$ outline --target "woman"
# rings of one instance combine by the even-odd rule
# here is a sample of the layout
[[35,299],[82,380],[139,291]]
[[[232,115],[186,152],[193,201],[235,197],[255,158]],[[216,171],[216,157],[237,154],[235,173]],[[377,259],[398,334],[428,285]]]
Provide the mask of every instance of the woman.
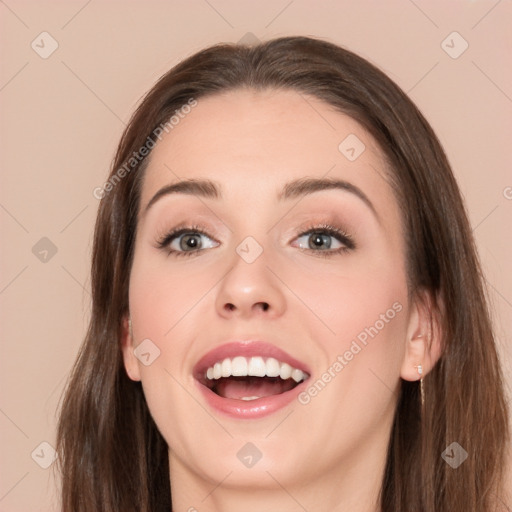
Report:
[[217,45],[190,57],[163,76],[142,101],[122,137],[109,180],[94,193],[101,201],[96,226],[92,267],[93,306],[90,326],[64,399],[58,434],[64,510],[85,511],[253,510],[478,512],[505,509],[502,482],[508,437],[506,401],[475,248],[461,197],[440,143],[419,111],[393,82],[365,60],[328,42],[289,36],[255,46]]

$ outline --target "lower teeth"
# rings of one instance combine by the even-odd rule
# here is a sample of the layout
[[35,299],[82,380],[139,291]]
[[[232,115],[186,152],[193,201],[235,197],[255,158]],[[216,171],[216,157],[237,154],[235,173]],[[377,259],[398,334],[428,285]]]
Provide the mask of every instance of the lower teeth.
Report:
[[252,396],[250,397],[242,397],[239,399],[243,400],[248,401],[254,400],[262,397],[256,396]]

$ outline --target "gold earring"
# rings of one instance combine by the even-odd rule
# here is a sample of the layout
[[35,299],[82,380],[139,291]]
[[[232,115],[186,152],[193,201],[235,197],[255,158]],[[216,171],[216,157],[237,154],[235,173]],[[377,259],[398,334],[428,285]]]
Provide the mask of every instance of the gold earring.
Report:
[[420,376],[420,388],[421,402],[422,406],[424,406],[425,400],[424,391],[423,376],[423,370],[422,365],[418,365],[414,367],[417,369],[418,373]]

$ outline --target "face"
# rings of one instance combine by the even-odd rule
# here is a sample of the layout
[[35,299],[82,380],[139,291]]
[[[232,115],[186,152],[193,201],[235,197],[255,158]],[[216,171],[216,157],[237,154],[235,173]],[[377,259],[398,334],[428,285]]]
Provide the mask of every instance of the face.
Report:
[[288,489],[297,489],[321,475],[327,485],[350,467],[355,475],[369,470],[373,453],[386,452],[406,343],[411,331],[412,307],[408,304],[403,234],[398,206],[386,177],[385,162],[375,142],[358,123],[319,100],[290,91],[261,91],[239,90],[203,99],[153,149],[143,183],[129,294],[133,339],[124,339],[125,366],[131,379],[141,380],[151,413],[170,449],[171,480],[194,478],[211,488],[228,474],[231,486],[275,487],[275,480]]

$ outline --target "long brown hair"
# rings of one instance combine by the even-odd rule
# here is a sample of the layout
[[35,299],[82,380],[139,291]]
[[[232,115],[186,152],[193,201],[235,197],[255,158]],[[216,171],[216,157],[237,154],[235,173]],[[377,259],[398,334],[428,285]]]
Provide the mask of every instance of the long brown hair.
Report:
[[[387,76],[365,60],[335,44],[304,37],[284,37],[250,47],[231,44],[216,45],[191,56],[164,75],[143,99],[123,134],[99,208],[95,229],[92,265],[92,314],[88,331],[72,373],[62,405],[57,441],[62,480],[63,511],[70,512],[151,512],[172,510],[167,447],[149,413],[140,383],[129,380],[124,369],[120,346],[121,320],[128,311],[128,290],[141,186],[147,157],[136,162],[130,160],[142,147],[156,141],[154,129],[165,124],[187,102],[236,88],[289,89],[320,99],[356,120],[372,134],[385,155],[403,218],[406,234],[409,290],[412,297],[420,290],[429,291],[442,326],[442,357],[425,379],[425,407],[421,411],[418,383],[402,382],[391,436],[381,494],[382,512],[489,512],[499,505],[508,443],[508,415],[501,372],[494,341],[482,275],[463,202],[444,151],[428,123],[407,96]],[[440,455],[455,441],[468,452],[467,460],[455,470]]]

